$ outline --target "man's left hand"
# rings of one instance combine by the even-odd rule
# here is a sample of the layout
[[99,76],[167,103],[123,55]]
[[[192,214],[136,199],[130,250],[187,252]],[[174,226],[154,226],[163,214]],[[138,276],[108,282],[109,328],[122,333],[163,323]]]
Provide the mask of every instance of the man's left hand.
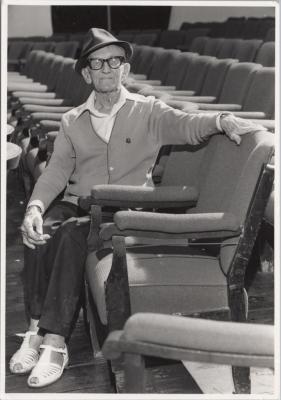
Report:
[[220,121],[221,127],[223,131],[231,140],[235,141],[238,146],[241,142],[241,135],[251,132],[263,130],[262,131],[268,130],[260,124],[255,123],[249,120],[237,117],[232,114],[221,115]]

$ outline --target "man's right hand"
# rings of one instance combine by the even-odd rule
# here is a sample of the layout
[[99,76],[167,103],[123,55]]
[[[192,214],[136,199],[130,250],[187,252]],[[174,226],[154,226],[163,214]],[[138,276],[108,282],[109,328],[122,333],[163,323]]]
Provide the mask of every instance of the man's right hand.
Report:
[[51,236],[47,234],[43,234],[43,219],[39,207],[35,206],[29,206],[26,212],[23,222],[21,226],[21,230],[23,239],[23,243],[30,248],[34,250],[37,245],[42,245],[46,244],[46,242]]

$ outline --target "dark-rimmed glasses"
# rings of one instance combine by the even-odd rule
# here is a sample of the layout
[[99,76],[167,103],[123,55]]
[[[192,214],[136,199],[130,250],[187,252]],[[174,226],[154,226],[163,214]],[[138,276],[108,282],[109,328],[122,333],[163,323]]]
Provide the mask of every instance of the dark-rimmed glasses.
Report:
[[124,64],[125,58],[126,57],[118,56],[114,56],[116,57],[111,57],[106,59],[96,58],[89,58],[88,60],[88,64],[91,70],[99,70],[103,68],[105,61],[111,69],[116,69],[120,67],[123,62]]

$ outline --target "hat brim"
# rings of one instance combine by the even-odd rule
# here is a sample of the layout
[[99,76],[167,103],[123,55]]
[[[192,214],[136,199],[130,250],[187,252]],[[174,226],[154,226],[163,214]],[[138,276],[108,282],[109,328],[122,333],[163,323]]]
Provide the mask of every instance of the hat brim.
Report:
[[93,52],[104,47],[106,47],[110,45],[115,45],[121,47],[125,50],[126,55],[126,59],[129,60],[132,55],[133,51],[131,44],[125,41],[121,41],[115,40],[115,41],[104,43],[99,44],[94,46],[87,50],[87,52],[81,55],[75,64],[75,71],[80,74],[81,74],[81,70],[86,66],[86,60],[88,55]]

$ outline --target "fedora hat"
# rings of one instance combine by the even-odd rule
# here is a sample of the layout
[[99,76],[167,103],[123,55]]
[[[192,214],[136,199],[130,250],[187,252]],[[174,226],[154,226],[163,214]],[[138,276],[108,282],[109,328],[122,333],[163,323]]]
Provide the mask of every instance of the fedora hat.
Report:
[[97,28],[91,28],[87,33],[84,42],[82,50],[80,56],[75,65],[75,71],[81,74],[81,69],[85,67],[86,65],[87,56],[91,53],[101,48],[105,47],[109,45],[116,45],[122,47],[125,51],[127,60],[130,59],[133,52],[132,46],[128,42],[124,41],[120,41],[107,31],[103,29]]

